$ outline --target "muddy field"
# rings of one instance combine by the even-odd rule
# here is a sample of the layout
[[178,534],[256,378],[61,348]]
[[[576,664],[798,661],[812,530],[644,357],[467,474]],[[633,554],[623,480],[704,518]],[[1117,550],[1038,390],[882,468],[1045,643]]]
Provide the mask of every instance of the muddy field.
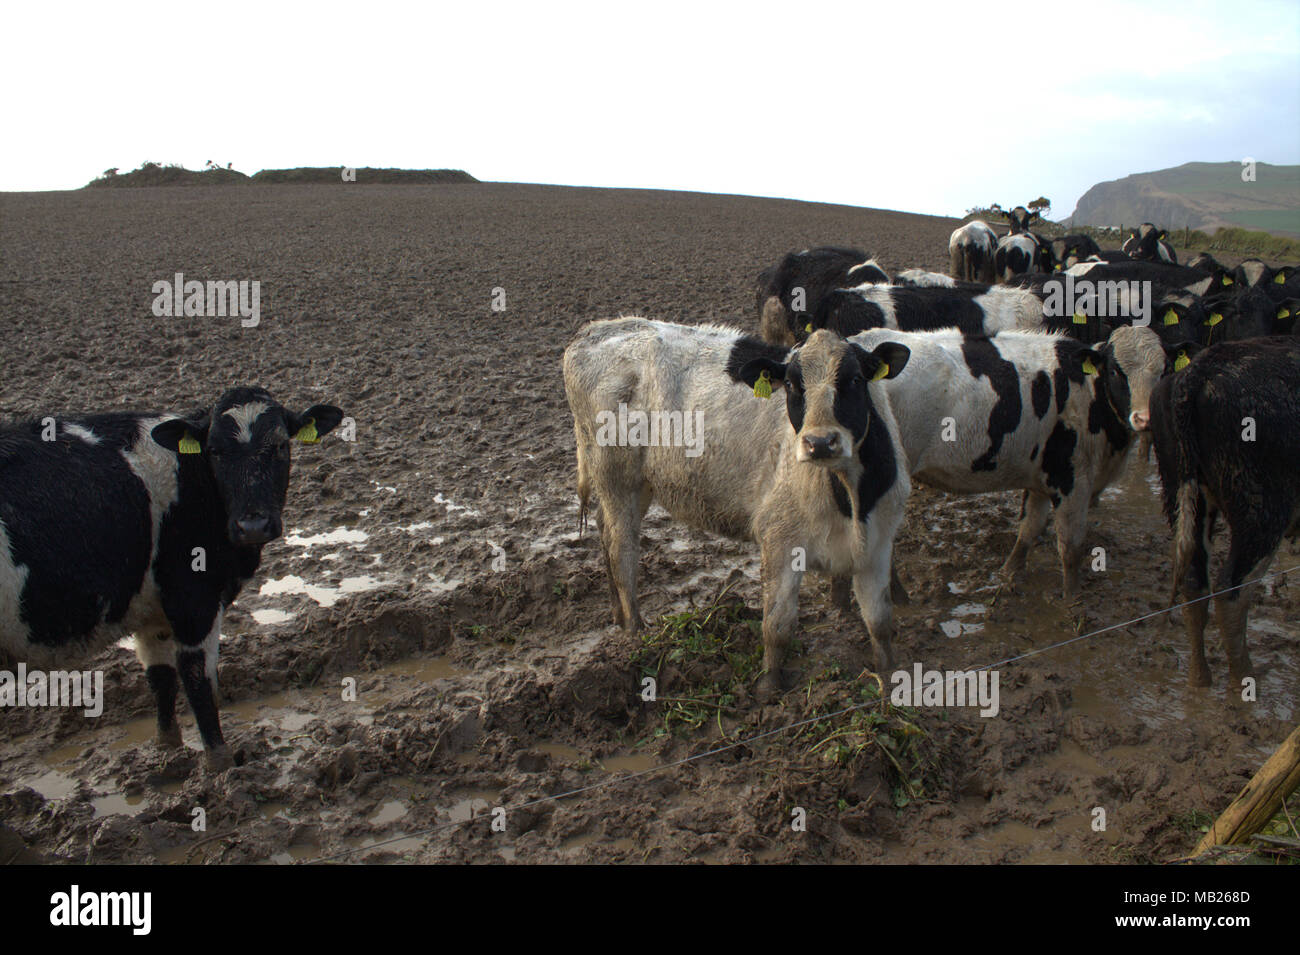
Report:
[[[1296,573],[1270,581],[1251,619],[1251,651],[1262,676],[1258,703],[1233,702],[1216,631],[1209,640],[1214,690],[1189,691],[1181,617],[1165,615],[1049,650],[1054,644],[1163,609],[1168,599],[1168,531],[1158,510],[1151,464],[1136,458],[1090,515],[1089,545],[1106,548],[1107,571],[1085,574],[1083,610],[1064,608],[1054,540],[1041,540],[1018,587],[1000,590],[994,573],[1013,543],[1018,494],[962,498],[916,489],[897,551],[912,603],[897,610],[899,662],[964,670],[1043,650],[1001,667],[1001,712],[987,720],[969,710],[897,709],[875,702],[864,627],[831,608],[824,580],[806,580],[789,694],[763,706],[751,692],[758,596],[756,548],[689,532],[656,507],[647,518],[640,588],[647,622],[716,604],[718,653],[629,638],[612,629],[595,533],[578,536],[571,428],[558,361],[582,322],[621,314],[754,325],[752,279],[786,249],[837,242],[876,252],[887,268],[943,267],[954,220],[802,203],[676,193],[483,184],[422,187],[342,185],[144,190],[0,196],[0,417],[133,408],[188,411],[238,384],[261,384],[288,406],[333,402],[356,420],[356,439],[296,447],[285,537],[266,548],[260,574],[226,617],[220,671],[223,727],[242,764],[216,777],[204,772],[192,719],[181,704],[188,752],[154,749],[152,700],[133,652],[116,646],[93,662],[105,671],[106,709],[98,720],[67,711],[8,709],[0,715],[0,861],[289,863],[303,860],[453,862],[1129,862],[1177,859],[1296,723],[1300,666]],[[261,324],[244,329],[237,318],[155,318],[151,285],[180,271],[188,278],[260,280]],[[658,674],[658,702],[639,698],[646,667]],[[1284,546],[1274,570],[1298,563]]]

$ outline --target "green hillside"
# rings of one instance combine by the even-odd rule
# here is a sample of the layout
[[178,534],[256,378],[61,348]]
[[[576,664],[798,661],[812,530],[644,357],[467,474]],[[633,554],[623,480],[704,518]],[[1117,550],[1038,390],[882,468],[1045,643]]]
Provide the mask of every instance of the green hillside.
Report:
[[1254,182],[1243,181],[1241,162],[1206,163],[1196,162],[1173,168],[1137,174],[1092,186],[1080,199],[1070,220],[1073,225],[1130,226],[1149,221],[1170,229],[1187,228],[1207,230],[1233,226],[1300,237],[1300,166],[1280,166],[1257,162]]

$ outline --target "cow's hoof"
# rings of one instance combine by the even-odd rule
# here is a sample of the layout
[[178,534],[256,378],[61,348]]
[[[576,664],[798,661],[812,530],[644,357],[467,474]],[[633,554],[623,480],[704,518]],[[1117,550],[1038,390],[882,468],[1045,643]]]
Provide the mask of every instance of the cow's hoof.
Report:
[[183,743],[181,731],[178,725],[176,725],[166,730],[159,728],[156,733],[155,738],[155,744],[159,747],[165,749],[177,749],[182,747]]
[[784,693],[782,682],[781,670],[777,669],[763,674],[755,684],[755,699],[762,705],[768,705],[776,703]]
[[205,767],[209,773],[218,773],[223,772],[236,766],[234,758],[226,746],[222,746],[205,752]]

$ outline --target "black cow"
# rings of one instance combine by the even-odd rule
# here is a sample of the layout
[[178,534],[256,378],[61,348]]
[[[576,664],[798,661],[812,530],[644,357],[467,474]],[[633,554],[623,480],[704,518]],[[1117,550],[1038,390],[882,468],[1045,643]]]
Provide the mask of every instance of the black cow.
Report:
[[757,303],[761,335],[772,344],[793,345],[803,337],[803,329],[825,295],[834,289],[870,283],[889,283],[889,276],[862,251],[850,248],[827,246],[786,254],[780,263],[759,273]]
[[1283,537],[1300,531],[1300,380],[1300,338],[1275,336],[1216,345],[1203,351],[1183,372],[1159,384],[1151,400],[1151,426],[1163,488],[1164,510],[1174,533],[1173,596],[1195,601],[1183,611],[1191,649],[1189,683],[1207,687],[1211,681],[1204,653],[1204,633],[1208,615],[1209,565],[1209,546],[1217,516],[1223,513],[1230,530],[1228,561],[1219,571],[1214,590],[1228,592],[1214,598],[1217,621],[1228,658],[1230,678],[1236,684],[1253,673],[1246,641],[1247,617],[1257,584],[1242,585],[1265,574]]
[[0,427],[0,655],[39,665],[56,665],[101,648],[131,633],[157,704],[159,743],[179,747],[182,737],[174,714],[179,674],[213,771],[233,765],[219,725],[215,689],[222,613],[258,568],[262,547],[279,536],[289,480],[291,437],[313,444],[339,424],[343,413],[333,406],[315,405],[300,415],[286,410],[263,389],[242,387],[226,392],[214,406],[184,418],[165,414],[117,413],[45,419]]

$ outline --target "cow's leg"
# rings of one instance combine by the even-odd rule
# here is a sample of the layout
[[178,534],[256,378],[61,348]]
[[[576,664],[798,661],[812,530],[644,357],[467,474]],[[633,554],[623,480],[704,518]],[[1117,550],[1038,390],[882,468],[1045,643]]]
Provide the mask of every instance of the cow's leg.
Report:
[[1216,618],[1229,663],[1230,680],[1239,688],[1242,680],[1254,675],[1246,639],[1248,613],[1259,583],[1243,584],[1266,573],[1282,537],[1281,527],[1274,531],[1256,523],[1246,525],[1244,532],[1238,533],[1241,523],[1233,527],[1228,559],[1220,574],[1217,589],[1238,588],[1215,598]]
[[765,681],[769,686],[780,687],[780,669],[798,621],[798,594],[803,572],[793,569],[789,556],[790,548],[762,546],[761,565],[763,600],[763,617],[762,626],[764,649],[763,667],[766,672]]
[[852,578],[848,576],[832,576],[830,582],[830,597],[832,606],[843,612],[852,612]]
[[1202,497],[1197,506],[1194,531],[1196,543],[1183,581],[1174,583],[1176,590],[1181,585],[1182,593],[1186,601],[1193,601],[1184,608],[1184,625],[1189,639],[1189,686],[1208,687],[1212,682],[1204,650],[1204,634],[1208,618],[1209,600],[1205,598],[1209,591],[1209,542],[1213,524],[1213,517],[1207,519],[1205,502]]
[[1063,578],[1063,596],[1067,603],[1075,603],[1079,597],[1079,574],[1085,548],[1087,508],[1091,492],[1087,487],[1076,486],[1071,494],[1060,502],[1055,509],[1055,524],[1058,552],[1061,561]]
[[893,667],[892,639],[893,633],[892,605],[890,598],[890,582],[892,570],[892,559],[891,548],[887,545],[868,555],[868,563],[854,574],[854,591],[872,642],[877,672],[882,674]]
[[218,609],[208,632],[197,644],[185,642],[182,630],[178,630],[177,669],[191,709],[194,714],[206,752],[208,769],[213,772],[220,772],[234,765],[233,759],[225,743],[220,726],[216,699],[219,640],[222,611]]
[[651,496],[647,487],[629,493],[622,493],[602,501],[602,517],[607,519],[607,524],[602,526],[606,548],[608,568],[612,585],[612,594],[616,604],[616,620],[627,632],[636,632],[645,626],[640,615],[636,589],[642,516],[648,507]]
[[1017,539],[1010,554],[1001,569],[1001,573],[1009,578],[1013,578],[1021,573],[1025,566],[1028,550],[1045,528],[1051,513],[1051,501],[1047,496],[1033,491],[1026,491],[1022,499],[1022,510]]
[[146,677],[155,700],[157,715],[156,743],[161,747],[177,748],[182,746],[182,736],[175,712],[178,684],[176,665],[176,643],[169,632],[158,631],[150,633],[136,633],[135,638],[135,648],[138,659],[145,669]]
[[892,603],[896,605],[906,605],[910,604],[910,596],[898,575],[896,563],[891,562],[890,573],[890,590]]

